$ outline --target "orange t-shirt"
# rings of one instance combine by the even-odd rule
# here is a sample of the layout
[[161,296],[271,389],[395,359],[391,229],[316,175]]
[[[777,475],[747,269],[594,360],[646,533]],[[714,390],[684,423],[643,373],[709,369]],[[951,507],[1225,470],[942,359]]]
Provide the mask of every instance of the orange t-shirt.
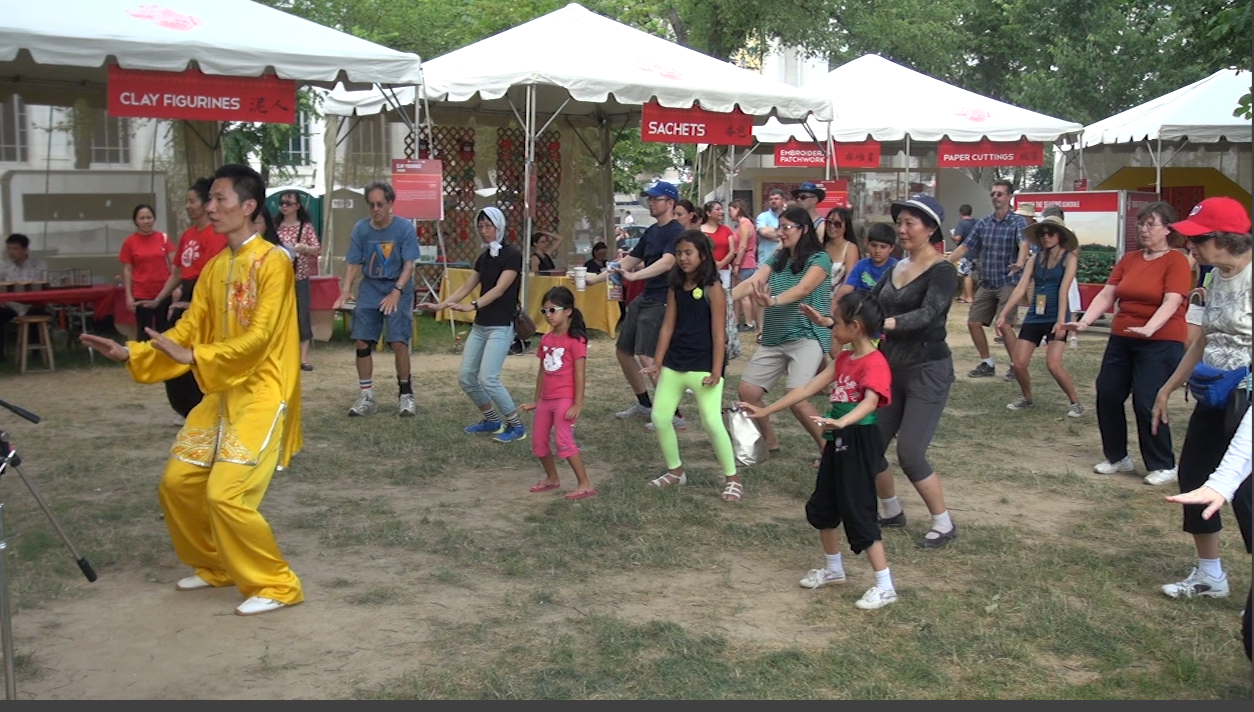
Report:
[[1154,335],[1153,339],[1186,342],[1187,326],[1184,318],[1187,308],[1187,297],[1191,288],[1192,276],[1187,257],[1174,249],[1154,260],[1146,260],[1142,251],[1138,250],[1124,256],[1113,269],[1107,283],[1114,285],[1118,308],[1111,329],[1111,334],[1135,338],[1144,338],[1127,332],[1128,328],[1144,326],[1163,303],[1166,294],[1175,293],[1182,297],[1179,307],[1171,317]]
[[175,247],[162,232],[154,232],[148,235],[134,233],[125,239],[120,250],[119,259],[121,263],[132,265],[132,296],[137,300],[154,299],[160,292],[170,275],[170,270],[165,256],[175,251]]
[[180,279],[185,281],[197,278],[208,260],[227,247],[227,237],[214,232],[211,224],[201,229],[192,226],[183,233],[180,240],[175,262],[180,271]]

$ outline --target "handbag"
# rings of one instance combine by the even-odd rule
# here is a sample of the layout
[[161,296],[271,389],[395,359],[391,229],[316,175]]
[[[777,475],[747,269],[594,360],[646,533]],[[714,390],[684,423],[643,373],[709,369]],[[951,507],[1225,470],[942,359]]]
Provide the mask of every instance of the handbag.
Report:
[[727,410],[726,426],[732,443],[734,456],[738,464],[745,466],[750,466],[764,461],[767,456],[766,442],[757,425],[747,412],[737,407],[733,407]]
[[1250,375],[1250,369],[1248,365],[1235,369],[1223,370],[1198,362],[1188,380],[1189,390],[1198,402],[1206,407],[1219,410],[1226,408],[1233,391],[1242,387],[1249,389],[1248,379]]
[[532,318],[525,311],[520,308],[513,318],[513,324],[516,338],[524,342],[528,340],[535,334],[537,329],[536,324]]

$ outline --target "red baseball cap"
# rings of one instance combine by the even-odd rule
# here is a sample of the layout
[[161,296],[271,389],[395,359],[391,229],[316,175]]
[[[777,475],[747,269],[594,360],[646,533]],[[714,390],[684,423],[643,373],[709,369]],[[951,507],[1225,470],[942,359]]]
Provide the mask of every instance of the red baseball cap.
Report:
[[1240,202],[1229,197],[1211,197],[1203,200],[1195,206],[1185,220],[1170,224],[1170,228],[1183,235],[1192,237],[1215,232],[1224,232],[1242,234],[1251,232],[1251,219],[1248,211]]

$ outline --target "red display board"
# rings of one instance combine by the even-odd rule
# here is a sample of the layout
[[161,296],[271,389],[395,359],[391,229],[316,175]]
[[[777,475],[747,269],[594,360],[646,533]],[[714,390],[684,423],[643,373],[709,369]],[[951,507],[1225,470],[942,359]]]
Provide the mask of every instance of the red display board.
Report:
[[[793,139],[786,143],[776,145],[774,157],[775,167],[826,167],[826,149],[823,143],[802,143]],[[862,142],[837,142],[833,144],[835,164],[838,168],[876,168],[880,167],[881,146],[879,141],[869,140]]]
[[295,82],[270,75],[250,77],[207,75],[197,70],[170,72],[124,69],[111,64],[108,68],[107,111],[109,116],[124,117],[295,124],[297,109]]
[[957,142],[942,138],[938,147],[938,167],[986,167],[1009,166],[1041,166],[1044,162],[1044,143],[1025,140],[1006,142],[983,140],[976,142]]
[[438,160],[393,159],[392,180],[396,196],[392,209],[396,215],[413,220],[442,220],[444,216],[444,204],[442,190],[442,162]]
[[643,106],[641,126],[641,140],[647,142],[705,144],[716,145],[751,146],[753,142],[752,130],[753,122],[751,117],[738,110],[729,113],[711,112],[696,106],[689,108],[665,108],[653,101]]

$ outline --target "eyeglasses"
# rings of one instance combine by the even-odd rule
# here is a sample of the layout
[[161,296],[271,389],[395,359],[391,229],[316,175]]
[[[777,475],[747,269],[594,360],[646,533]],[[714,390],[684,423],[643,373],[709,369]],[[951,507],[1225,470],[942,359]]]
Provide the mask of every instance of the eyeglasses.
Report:
[[843,221],[834,219],[832,220],[827,220],[828,224],[834,227],[839,228],[845,227]]
[[997,191],[992,191],[989,193],[990,197],[1003,197],[1007,195],[1007,192]]
[[298,203],[294,201],[280,201],[279,205],[286,207],[290,207],[298,205]]
[[787,223],[779,223],[779,229],[790,230],[795,229],[799,230],[802,229],[802,225]]
[[562,311],[566,311],[566,308],[560,307],[542,307],[540,310],[541,313],[547,315],[552,315]]
[[1142,221],[1138,222],[1138,227],[1150,228],[1155,227],[1165,227],[1164,223],[1161,222],[1154,219],[1149,219]]
[[384,208],[389,204],[388,201],[380,201],[378,202],[368,202],[369,207],[374,208]]

